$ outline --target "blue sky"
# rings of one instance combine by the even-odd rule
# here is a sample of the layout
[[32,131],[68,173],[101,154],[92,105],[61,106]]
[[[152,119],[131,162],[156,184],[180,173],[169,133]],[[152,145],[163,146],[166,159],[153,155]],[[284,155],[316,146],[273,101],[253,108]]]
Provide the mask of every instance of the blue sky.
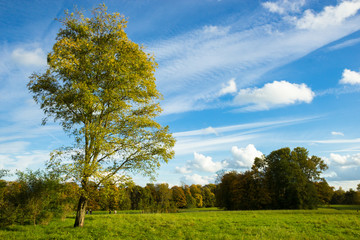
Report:
[[[312,155],[322,157],[330,167],[324,174],[330,185],[347,189],[360,183],[360,133],[358,125],[360,121],[360,54],[360,0],[327,1],[313,0],[273,0],[269,1],[231,0],[166,1],[162,0],[114,0],[105,2],[109,12],[119,12],[127,17],[129,21],[127,32],[130,39],[145,46],[147,51],[154,54],[159,66],[156,72],[157,85],[164,98],[161,104],[164,110],[158,120],[165,125],[169,125],[177,140],[175,158],[158,171],[157,181],[177,185],[184,183],[208,184],[215,181],[217,171],[233,169],[241,171],[249,169],[254,158],[283,147],[306,147]],[[0,168],[12,169],[41,168],[52,150],[70,144],[71,140],[56,122],[41,127],[42,112],[34,102],[26,87],[30,74],[46,69],[46,55],[51,49],[60,25],[54,18],[62,17],[65,9],[72,11],[74,5],[89,11],[100,3],[99,1],[48,1],[44,0],[24,1],[17,0],[9,1],[0,0],[0,101]],[[136,174],[133,178],[137,184],[143,185],[150,180]]]

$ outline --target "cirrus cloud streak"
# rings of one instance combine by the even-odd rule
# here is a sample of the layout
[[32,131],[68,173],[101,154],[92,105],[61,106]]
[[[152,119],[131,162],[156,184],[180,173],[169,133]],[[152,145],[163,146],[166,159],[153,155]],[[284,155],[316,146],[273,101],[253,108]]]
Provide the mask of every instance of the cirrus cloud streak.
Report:
[[[304,56],[323,46],[359,30],[360,17],[357,13],[360,5],[360,1],[344,1],[334,6],[327,6],[317,13],[310,9],[303,13],[299,12],[296,17],[288,16],[279,21],[278,17],[269,17],[265,23],[257,22],[256,27],[246,28],[239,28],[244,24],[254,25],[253,23],[240,21],[227,25],[219,26],[209,25],[166,39],[161,39],[148,44],[149,52],[153,52],[159,64],[159,68],[156,74],[160,91],[164,93],[165,100],[162,105],[164,109],[163,115],[229,106],[235,107],[229,102],[223,102],[218,99],[221,94],[234,93],[235,85],[237,89],[256,85],[267,72]],[[309,93],[305,99],[301,97],[280,103],[268,101],[264,104],[254,104],[245,110],[257,111],[277,107],[288,106],[294,102],[308,102],[314,97]],[[289,1],[276,1],[277,6],[283,2],[287,2],[288,6],[286,11],[290,14],[301,9],[304,4],[300,0],[296,6]],[[237,79],[229,83],[228,79]]]

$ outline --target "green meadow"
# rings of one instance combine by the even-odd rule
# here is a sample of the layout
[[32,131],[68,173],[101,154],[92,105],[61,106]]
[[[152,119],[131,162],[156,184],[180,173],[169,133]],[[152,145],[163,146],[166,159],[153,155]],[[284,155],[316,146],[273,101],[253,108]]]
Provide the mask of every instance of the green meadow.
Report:
[[176,213],[158,213],[152,214],[135,211],[118,212],[118,214],[109,214],[105,212],[95,212],[91,215],[86,216],[84,228],[73,228],[74,217],[70,216],[63,220],[53,220],[48,225],[26,226],[14,225],[0,230],[0,239],[119,239],[360,239],[360,206],[345,206],[335,205],[314,210],[275,210],[253,211],[224,211],[213,208],[209,209],[195,209],[180,211]]

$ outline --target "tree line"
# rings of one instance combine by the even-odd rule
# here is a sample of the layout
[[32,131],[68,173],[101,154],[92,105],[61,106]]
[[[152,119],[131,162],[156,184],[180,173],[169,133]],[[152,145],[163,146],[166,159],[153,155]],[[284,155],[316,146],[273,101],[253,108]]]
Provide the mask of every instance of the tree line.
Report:
[[[315,156],[308,157],[308,151],[304,148],[296,148],[292,150],[288,148],[282,148],[260,158],[256,158],[250,171],[240,172],[233,171],[220,173],[216,184],[200,185],[186,185],[170,187],[167,183],[156,184],[150,183],[143,187],[135,184],[131,179],[123,178],[121,182],[109,181],[99,186],[94,182],[89,182],[88,194],[89,198],[87,209],[92,211],[105,210],[140,210],[144,213],[163,213],[174,212],[182,208],[198,208],[217,207],[229,210],[284,209],[313,209],[320,205],[331,204],[360,204],[360,183],[356,190],[351,189],[347,191],[340,189],[336,190],[327,183],[319,174],[327,167],[322,160]],[[12,224],[47,224],[53,218],[63,218],[77,210],[77,202],[81,195],[81,186],[74,182],[64,181],[59,173],[47,171],[28,171],[16,173],[17,179],[13,181],[0,180],[0,225],[4,226]],[[7,171],[3,170],[0,173],[0,178],[6,175]]]
[[121,210],[141,210],[145,213],[162,213],[175,212],[180,208],[191,208],[214,207],[216,204],[216,199],[215,194],[216,188],[216,184],[209,184],[204,186],[192,184],[194,185],[173,186],[171,189],[167,183],[156,184],[150,183],[143,187],[136,185],[132,182],[129,183],[121,185],[110,184],[93,189],[91,194],[93,195],[88,204],[88,209],[97,210],[112,210],[116,209]]
[[328,168],[321,158],[314,156],[310,157],[307,150],[301,147],[297,147],[292,150],[289,148],[283,148],[272,152],[268,155],[260,158],[256,158],[250,171],[238,172],[234,171],[223,174],[220,178],[216,193],[217,202],[217,206],[229,210],[246,210],[269,209],[314,209],[323,204],[360,204],[360,183],[356,191],[353,190],[345,191],[341,189],[335,191],[333,187],[330,187],[324,178],[321,178],[321,173]]
[[[36,171],[27,170],[26,172],[16,172],[17,180],[13,181],[0,180],[0,226],[5,226],[13,224],[47,224],[54,218],[60,218],[65,219],[66,216],[77,210],[77,202],[81,194],[81,186],[74,182],[64,182],[59,175],[53,173],[38,170]],[[89,201],[87,205],[87,210],[95,211],[104,210],[108,211],[121,210],[140,210],[144,213],[164,213],[175,212],[179,209],[184,208],[193,208],[212,207],[216,206],[216,184],[209,184],[204,186],[198,185],[187,185],[170,187],[167,183],[156,184],[150,183],[143,187],[136,185],[133,181],[129,180],[121,183],[111,182],[99,186],[94,182],[89,182]]]

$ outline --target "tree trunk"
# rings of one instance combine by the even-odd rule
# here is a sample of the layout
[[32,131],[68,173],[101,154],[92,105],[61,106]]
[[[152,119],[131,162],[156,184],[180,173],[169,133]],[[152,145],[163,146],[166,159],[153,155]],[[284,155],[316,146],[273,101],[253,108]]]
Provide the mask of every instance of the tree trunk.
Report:
[[86,210],[87,204],[87,198],[84,196],[80,196],[78,205],[77,210],[75,222],[74,227],[83,227],[84,223]]

